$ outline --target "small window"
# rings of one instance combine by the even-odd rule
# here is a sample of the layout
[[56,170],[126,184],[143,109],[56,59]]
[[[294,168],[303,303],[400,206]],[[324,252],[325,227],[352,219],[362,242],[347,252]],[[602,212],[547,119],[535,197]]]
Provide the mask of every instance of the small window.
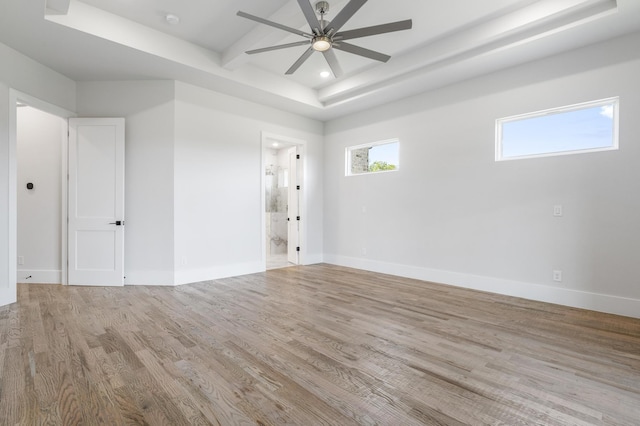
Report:
[[618,97],[574,105],[499,119],[496,122],[496,161],[599,151],[618,149],[618,116],[619,102]]
[[346,148],[346,176],[399,170],[399,141],[396,139],[366,144]]

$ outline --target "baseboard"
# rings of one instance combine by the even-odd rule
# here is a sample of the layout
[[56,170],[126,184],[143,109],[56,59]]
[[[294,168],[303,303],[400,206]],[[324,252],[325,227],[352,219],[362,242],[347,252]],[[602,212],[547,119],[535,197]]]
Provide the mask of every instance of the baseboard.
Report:
[[140,270],[136,271],[125,271],[125,285],[165,286],[175,286],[173,270],[165,270],[161,271],[151,270]]
[[640,319],[640,300],[616,296],[555,287],[547,285],[508,280],[498,278],[431,269],[422,267],[374,261],[373,260],[324,254],[324,262],[326,263],[420,280],[506,295],[544,302],[614,314],[632,317]]
[[62,270],[35,270],[17,269],[17,282],[20,283],[52,284],[62,284]]
[[322,263],[324,262],[323,255],[321,254],[306,254],[303,259],[302,265],[309,265]]
[[219,279],[256,273],[265,271],[265,265],[261,262],[252,262],[228,265],[221,265],[207,268],[195,269],[189,269],[179,270],[175,272],[175,281],[176,285],[186,284]]
[[14,303],[16,303],[17,299],[17,293],[14,291],[10,293],[7,291],[2,291],[4,290],[8,290],[4,288],[0,288],[0,307],[8,305]]

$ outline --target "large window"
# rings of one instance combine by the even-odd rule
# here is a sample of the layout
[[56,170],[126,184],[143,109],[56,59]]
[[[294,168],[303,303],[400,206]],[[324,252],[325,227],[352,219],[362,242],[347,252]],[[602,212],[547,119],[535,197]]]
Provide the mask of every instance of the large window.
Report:
[[346,176],[370,173],[393,171],[398,170],[399,166],[399,142],[397,139],[389,140],[349,147],[346,150]]
[[607,99],[498,119],[496,123],[496,161],[546,156],[610,150],[618,148],[618,116],[619,102],[617,97]]

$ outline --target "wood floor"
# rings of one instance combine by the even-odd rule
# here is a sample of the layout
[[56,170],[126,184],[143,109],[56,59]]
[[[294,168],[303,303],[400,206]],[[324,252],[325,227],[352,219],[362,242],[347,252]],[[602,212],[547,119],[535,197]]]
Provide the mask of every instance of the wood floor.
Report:
[[152,287],[101,288],[36,285],[18,285],[18,303],[0,309],[0,425],[70,424],[229,425],[243,424],[348,425],[640,425],[640,320],[614,316],[326,265],[273,270],[264,273],[172,288]]

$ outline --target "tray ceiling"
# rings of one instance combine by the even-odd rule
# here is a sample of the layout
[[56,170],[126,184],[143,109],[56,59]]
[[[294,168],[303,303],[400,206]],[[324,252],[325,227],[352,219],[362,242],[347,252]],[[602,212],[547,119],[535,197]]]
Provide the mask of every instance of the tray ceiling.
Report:
[[[238,9],[304,31],[310,31],[296,0],[135,0],[0,0],[7,11],[0,18],[0,41],[75,80],[144,79],[176,79],[322,120],[326,120],[485,73],[640,30],[640,2],[636,0],[451,0],[444,2],[405,0],[370,0],[343,26],[345,30],[407,19],[413,19],[413,29],[352,40],[354,44],[391,55],[390,62],[381,63],[340,51],[335,51],[344,73],[340,78],[322,77],[320,73],[329,69],[322,55],[316,53],[292,75],[283,75],[307,47],[303,46],[253,55],[244,54],[247,50],[304,40],[298,36],[236,16]],[[332,0],[329,20],[346,4],[347,0]],[[166,18],[168,14],[176,15],[180,22],[171,25]]]

